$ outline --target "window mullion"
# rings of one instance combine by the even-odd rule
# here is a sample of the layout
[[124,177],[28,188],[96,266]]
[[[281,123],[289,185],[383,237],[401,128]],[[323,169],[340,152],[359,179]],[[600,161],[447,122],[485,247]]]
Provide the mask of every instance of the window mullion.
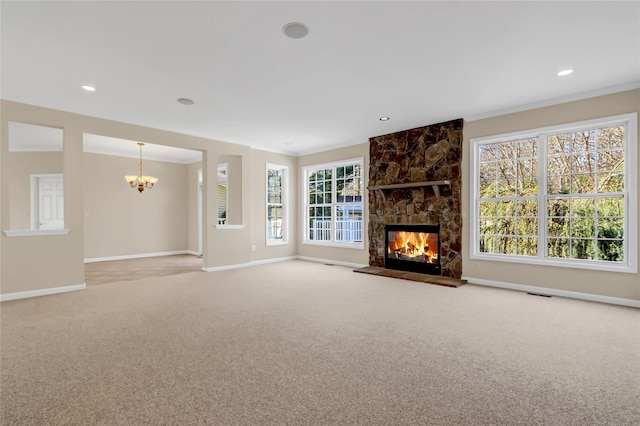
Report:
[[538,148],[537,152],[538,166],[538,190],[537,194],[538,202],[538,245],[537,258],[542,259],[547,258],[547,225],[548,221],[547,202],[547,163],[546,158],[547,152],[546,137],[545,133],[537,136],[537,142]]

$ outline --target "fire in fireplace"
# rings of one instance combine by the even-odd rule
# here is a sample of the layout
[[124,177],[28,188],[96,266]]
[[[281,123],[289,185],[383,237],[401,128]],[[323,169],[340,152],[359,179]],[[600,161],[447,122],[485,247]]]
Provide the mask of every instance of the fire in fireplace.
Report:
[[391,269],[424,273],[434,275],[441,275],[439,225],[385,225],[385,267]]

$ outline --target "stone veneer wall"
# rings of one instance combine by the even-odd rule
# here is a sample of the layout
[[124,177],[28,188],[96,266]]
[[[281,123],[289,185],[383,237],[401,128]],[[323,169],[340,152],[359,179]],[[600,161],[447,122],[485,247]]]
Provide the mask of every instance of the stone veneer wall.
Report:
[[431,186],[427,186],[404,189],[384,190],[384,199],[377,189],[369,192],[369,240],[370,266],[383,267],[385,246],[384,224],[440,224],[440,232],[442,276],[460,278],[462,274],[461,233],[462,229],[461,208],[461,172],[463,119],[450,121],[376,137],[370,138],[369,186],[445,180],[451,181],[451,187],[440,185],[440,197],[436,197]]

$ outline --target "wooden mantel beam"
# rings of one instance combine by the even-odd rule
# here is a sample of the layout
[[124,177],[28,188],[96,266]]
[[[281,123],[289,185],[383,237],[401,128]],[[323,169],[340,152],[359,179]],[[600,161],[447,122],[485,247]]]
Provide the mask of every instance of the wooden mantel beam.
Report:
[[385,201],[386,199],[382,190],[401,189],[412,188],[417,187],[432,186],[434,193],[436,197],[440,197],[440,185],[451,185],[451,181],[447,180],[442,180],[438,181],[433,181],[417,182],[397,184],[383,185],[375,185],[367,187],[370,190],[378,190]]

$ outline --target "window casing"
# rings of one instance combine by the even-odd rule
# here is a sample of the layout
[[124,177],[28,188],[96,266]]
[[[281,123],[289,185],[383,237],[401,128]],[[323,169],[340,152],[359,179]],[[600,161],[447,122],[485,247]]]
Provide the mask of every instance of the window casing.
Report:
[[363,225],[363,202],[364,174],[363,158],[326,164],[310,166],[303,169],[304,179],[304,199],[305,223],[303,243],[336,246],[355,248],[364,248],[363,238],[364,234]]
[[217,169],[217,225],[227,225],[228,211],[228,164],[224,163],[219,165]]
[[267,164],[266,179],[266,244],[271,245],[286,244],[288,239],[288,207],[287,202],[288,198],[287,194],[288,188],[288,168],[285,166],[271,164]]
[[498,136],[472,140],[471,237],[471,258],[518,262],[636,273],[637,269],[638,228],[637,223],[637,114],[618,116]]

